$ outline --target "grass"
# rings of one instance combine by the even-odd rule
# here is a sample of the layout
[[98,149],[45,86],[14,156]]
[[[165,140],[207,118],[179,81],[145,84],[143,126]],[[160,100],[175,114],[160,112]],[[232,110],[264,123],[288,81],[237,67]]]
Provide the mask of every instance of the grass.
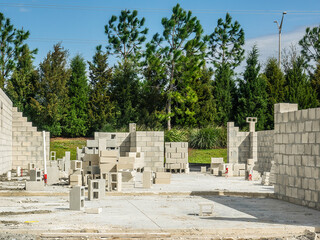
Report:
[[188,153],[189,159],[189,163],[201,163],[210,164],[211,160],[211,157],[223,157],[225,163],[227,160],[227,149],[189,149]]
[[50,151],[56,151],[56,156],[57,158],[61,158],[66,155],[65,154],[66,151],[70,151],[71,155],[71,160],[75,160],[76,158],[76,151],[77,147],[81,148],[84,146],[86,146],[86,138],[51,138],[50,141]]
[[[77,147],[81,148],[84,146],[86,146],[86,142],[87,138],[51,138],[50,143],[50,151],[56,151],[56,157],[58,158],[62,158],[65,154],[66,150],[71,152],[71,160],[75,160],[76,158],[76,151]],[[227,149],[189,149],[189,163],[205,163],[210,164],[211,160],[211,157],[223,157],[225,162],[227,161]]]

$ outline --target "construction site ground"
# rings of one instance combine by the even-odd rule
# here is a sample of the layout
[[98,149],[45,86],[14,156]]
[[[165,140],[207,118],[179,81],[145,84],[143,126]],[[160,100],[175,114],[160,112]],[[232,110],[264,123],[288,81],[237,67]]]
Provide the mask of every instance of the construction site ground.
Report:
[[[0,239],[127,239],[131,238],[146,239],[156,238],[161,239],[254,239],[270,239],[291,237],[291,239],[309,239],[305,231],[315,232],[320,231],[320,211],[311,209],[275,199],[273,195],[273,186],[261,186],[260,182],[246,181],[239,177],[217,177],[208,174],[192,173],[188,174],[172,174],[171,184],[153,185],[151,189],[143,189],[139,184],[139,173],[137,177],[136,189],[125,189],[121,192],[108,192],[101,200],[85,201],[85,208],[102,208],[102,212],[98,214],[88,214],[83,211],[69,211],[69,186],[46,186],[45,191],[37,192],[29,192],[22,190],[23,179],[17,177],[14,181],[8,182],[2,181],[0,187]],[[199,216],[199,206],[201,202],[214,203],[214,215]],[[1,238],[1,236],[14,236],[15,238]],[[311,235],[316,239],[316,235]]]

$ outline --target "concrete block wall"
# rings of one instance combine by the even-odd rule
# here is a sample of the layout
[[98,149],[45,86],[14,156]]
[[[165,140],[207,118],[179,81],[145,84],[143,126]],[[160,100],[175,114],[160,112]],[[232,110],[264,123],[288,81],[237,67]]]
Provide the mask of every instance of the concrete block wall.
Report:
[[[44,161],[43,154],[43,133],[37,130],[37,128],[32,126],[32,123],[27,121],[27,118],[22,116],[22,113],[18,111],[16,107],[12,107],[12,168],[19,166],[26,169],[28,167],[28,163],[34,163],[37,168],[43,168]],[[46,131],[46,148],[47,162],[49,162],[50,144],[50,133]]]
[[228,163],[247,163],[247,159],[251,158],[250,157],[250,133],[248,132],[241,132],[239,131],[239,127],[235,127],[233,122],[228,122],[227,127],[227,155]]
[[12,103],[5,93],[0,88],[0,174],[2,174],[12,169]]
[[271,170],[271,163],[274,159],[274,130],[270,130],[266,131],[258,131],[257,134],[257,144],[258,142],[257,151],[257,161],[255,170],[259,171],[261,173],[266,172],[270,172]]
[[135,151],[140,150],[140,152],[144,153],[144,159],[145,165],[146,167],[150,167],[152,171],[156,171],[157,168],[162,167],[163,167],[164,161],[164,132],[162,131],[139,131],[135,132],[131,132],[130,135],[130,144],[131,148],[130,151],[133,152],[137,152]]
[[130,132],[125,132],[121,133],[117,132],[112,133],[96,132],[94,134],[94,139],[96,140],[106,138],[111,134],[116,134],[117,145],[120,149],[120,156],[125,157],[128,152],[139,152],[143,153],[144,157],[145,166],[151,168],[154,172],[159,167],[163,167],[164,161],[164,132],[158,131],[134,131]]
[[279,199],[314,208],[320,210],[320,108],[314,109],[298,110],[297,104],[288,104],[282,103],[275,106],[274,154],[276,169],[275,178],[275,193]]
[[[188,159],[188,142],[165,142],[165,150],[166,164],[166,168],[171,170],[170,166],[174,166],[175,165],[179,166],[178,169],[182,169],[185,170],[189,168]],[[172,168],[175,169],[177,168]]]
[[112,133],[106,132],[95,132],[94,135],[94,139],[96,140],[103,139],[107,139],[110,135],[116,135],[117,142],[116,144],[120,149],[120,156],[126,156],[126,152],[130,152],[130,133],[126,132],[110,132]]

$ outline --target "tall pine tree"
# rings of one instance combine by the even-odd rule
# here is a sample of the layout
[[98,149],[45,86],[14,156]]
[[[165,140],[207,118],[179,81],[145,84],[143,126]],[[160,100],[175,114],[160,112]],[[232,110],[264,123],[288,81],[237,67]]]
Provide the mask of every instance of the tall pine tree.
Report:
[[292,67],[286,71],[286,81],[285,96],[286,102],[297,103],[300,109],[305,109],[310,108],[317,107],[319,103],[317,99],[317,95],[315,90],[312,86],[309,78],[305,72],[305,62],[302,56],[298,56],[297,58],[291,60],[292,64]]
[[166,73],[166,84],[164,85],[163,92],[165,94],[166,102],[165,108],[166,112],[163,116],[167,121],[167,129],[170,130],[172,126],[172,120],[181,124],[184,121],[194,122],[194,117],[195,113],[192,106],[196,103],[198,99],[192,86],[194,85],[193,81],[199,77],[200,70],[204,63],[205,42],[202,36],[203,30],[199,20],[192,15],[191,11],[186,11],[178,4],[173,8],[171,18],[162,18],[162,23],[164,30],[162,36],[155,34],[151,42],[147,46],[147,58],[157,58],[161,59],[163,69],[161,71]]
[[80,55],[76,55],[71,61],[71,76],[67,83],[68,87],[68,110],[67,115],[65,118],[64,131],[64,135],[72,137],[86,136],[88,129],[87,123],[88,119],[87,108],[89,94],[88,91],[88,83],[86,75],[86,64],[84,59]]
[[260,77],[260,65],[258,61],[259,56],[257,47],[254,45],[248,56],[247,60],[247,64],[243,75],[243,79],[239,79],[238,102],[238,106],[237,110],[236,119],[238,126],[242,128],[247,125],[246,121],[246,117],[258,117],[257,127],[256,125],[257,130],[261,130],[265,129],[268,98],[267,99],[266,84],[265,78]]
[[146,35],[148,31],[144,26],[145,18],[138,19],[138,11],[123,10],[119,17],[113,15],[105,27],[105,32],[108,37],[108,43],[107,48],[108,52],[113,54],[119,58],[119,61],[115,67],[113,77],[111,84],[111,100],[114,102],[116,109],[115,108],[117,122],[116,123],[117,127],[127,126],[131,122],[137,122],[140,108],[139,106],[140,102],[140,83],[139,74],[141,73],[140,64],[140,59],[142,55],[141,47],[143,43],[146,39]]
[[285,86],[286,82],[283,74],[281,70],[278,66],[278,62],[276,58],[272,58],[268,59],[266,67],[262,76],[265,80],[267,84],[268,104],[267,118],[267,122],[266,129],[273,129],[274,119],[274,104],[284,102],[285,100]]
[[24,42],[27,40],[30,34],[28,30],[26,33],[23,29],[18,29],[14,28],[13,24],[11,24],[11,19],[7,18],[0,11],[0,88],[5,89],[7,82],[11,76],[12,73],[16,67],[17,63],[19,57],[23,51],[27,46]]
[[91,135],[94,131],[98,131],[102,129],[107,125],[113,125],[113,112],[114,106],[110,99],[110,87],[112,76],[112,69],[108,67],[107,61],[108,59],[108,54],[103,52],[100,45],[97,48],[92,62],[88,62],[89,66],[89,74],[90,78],[89,89],[88,115],[89,119],[89,131]]
[[48,53],[44,60],[40,64],[39,73],[40,79],[40,83],[38,91],[34,99],[31,100],[32,116],[32,121],[42,129],[50,132],[54,136],[61,136],[63,129],[63,122],[67,112],[68,93],[67,82],[70,78],[71,72],[67,65],[67,51],[59,44],[54,45],[53,50]]
[[8,82],[6,91],[8,95],[12,101],[14,106],[18,107],[19,111],[24,112],[24,114],[28,116],[30,105],[31,98],[34,98],[36,92],[39,87],[38,73],[35,69],[33,65],[33,57],[35,52],[29,50],[28,46],[24,46],[21,50],[21,54],[18,58],[16,67],[11,77]]
[[217,104],[217,118],[216,120],[218,124],[226,126],[227,122],[233,118],[232,112],[234,99],[235,85],[233,78],[234,74],[234,68],[240,65],[240,64],[244,58],[244,50],[243,48],[245,39],[244,36],[244,32],[237,20],[233,22],[231,16],[228,12],[224,20],[222,18],[218,19],[217,26],[214,31],[210,36],[209,41],[209,50],[207,54],[210,61],[215,67],[214,94]]

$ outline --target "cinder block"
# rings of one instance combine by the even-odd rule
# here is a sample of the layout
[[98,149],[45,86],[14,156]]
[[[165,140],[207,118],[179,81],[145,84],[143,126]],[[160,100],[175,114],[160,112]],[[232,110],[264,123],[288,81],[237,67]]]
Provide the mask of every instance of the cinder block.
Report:
[[56,165],[56,167],[47,167],[47,184],[50,185],[54,184],[59,183],[59,169]]
[[144,171],[143,174],[143,188],[151,188],[152,182],[152,172],[148,171]]
[[26,181],[25,185],[26,187],[26,191],[43,191],[44,189],[44,182],[42,181]]
[[224,163],[223,158],[211,158],[211,164],[223,164]]
[[156,178],[171,178],[171,173],[167,172],[156,172],[155,175]]
[[102,212],[102,208],[86,208],[85,211],[87,214],[100,214]]
[[91,178],[88,182],[88,200],[95,200],[101,199],[104,197],[105,193],[106,180],[104,179],[99,179],[91,180]]
[[71,210],[75,210],[79,211],[84,209],[85,193],[85,188],[80,186],[75,186],[70,190],[69,197],[69,209]]
[[155,178],[155,184],[170,184],[171,180],[171,178]]
[[100,157],[119,157],[119,151],[117,150],[102,150],[104,151],[100,151]]
[[82,161],[81,161],[73,160],[75,161],[71,161],[71,169],[74,170],[81,170],[82,168]]
[[116,157],[100,157],[100,161],[99,159],[100,164],[107,163],[114,163],[114,164],[118,163],[118,158]]
[[30,181],[42,181],[42,174],[40,169],[33,169],[29,171],[30,175]]
[[118,170],[123,169],[134,169],[134,164],[133,163],[129,163],[123,164],[119,163],[118,162],[117,167]]
[[119,162],[118,160],[119,164],[134,164],[135,160],[135,158],[133,157],[119,157]]
[[207,171],[206,166],[201,166],[201,173],[206,173]]
[[102,164],[98,165],[100,166],[100,172],[102,173],[115,172],[117,171],[117,167],[115,163],[104,163],[106,164]]

